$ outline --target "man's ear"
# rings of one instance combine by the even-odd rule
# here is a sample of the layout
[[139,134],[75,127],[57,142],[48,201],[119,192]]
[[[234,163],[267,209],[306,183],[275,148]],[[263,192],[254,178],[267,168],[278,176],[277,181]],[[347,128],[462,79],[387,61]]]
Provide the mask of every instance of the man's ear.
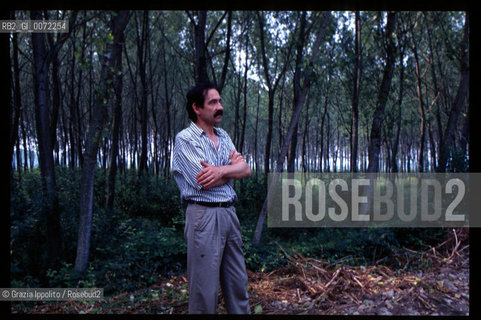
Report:
[[193,103],[192,106],[193,111],[194,111],[198,116],[200,112],[198,107],[197,107],[196,103]]

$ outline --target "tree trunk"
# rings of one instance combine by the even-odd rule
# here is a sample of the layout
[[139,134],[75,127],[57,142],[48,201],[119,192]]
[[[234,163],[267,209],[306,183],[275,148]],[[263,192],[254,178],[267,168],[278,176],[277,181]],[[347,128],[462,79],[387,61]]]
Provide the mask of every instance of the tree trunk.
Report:
[[233,81],[233,88],[235,95],[234,101],[233,102],[235,111],[234,122],[234,133],[233,140],[234,146],[239,146],[240,132],[239,126],[240,124],[239,118],[240,120],[240,111],[241,89],[241,78],[240,74],[236,74],[235,77],[235,82]]
[[[326,142],[325,161],[325,172],[330,172],[331,169],[329,160],[330,160],[329,154],[330,150],[330,141],[331,137],[330,122],[330,116],[328,112],[327,117],[327,125],[326,132],[327,130]],[[327,107],[327,102],[326,105]]]
[[62,117],[62,124],[63,138],[62,143],[63,141],[62,150],[63,148],[62,155],[62,166],[67,167],[67,161],[68,157],[67,152],[69,141],[69,127],[67,117],[66,106],[62,105],[62,113],[61,111]]
[[227,74],[230,57],[230,53],[231,51],[230,46],[232,23],[232,13],[230,10],[227,14],[227,33],[226,46],[224,58],[224,62],[219,83],[217,84],[217,88],[219,91],[220,95],[224,86]]
[[[403,62],[404,58],[405,48],[405,33],[401,31],[401,37],[400,41],[402,45],[400,49],[399,68],[400,73],[399,78],[399,91],[397,103],[398,109],[398,117],[396,125],[396,131],[394,141],[392,146],[391,159],[391,165],[390,165],[392,173],[398,173],[399,169],[397,161],[397,156],[399,148],[400,140],[400,136],[402,124],[402,105],[404,94],[404,74],[405,70]],[[402,170],[402,164],[401,166],[401,172]]]
[[117,161],[119,153],[119,143],[120,127],[122,119],[122,89],[123,85],[122,62],[122,48],[124,41],[124,36],[123,32],[119,34],[119,39],[114,46],[115,54],[117,58],[115,62],[115,69],[117,73],[114,77],[114,91],[113,108],[112,139],[110,154],[106,201],[106,208],[112,211],[115,197],[115,184],[117,172]]
[[[384,35],[384,39],[387,44],[385,47],[387,56],[386,57],[386,63],[383,72],[382,80],[378,95],[371,128],[370,139],[368,150],[368,154],[369,160],[367,172],[370,173],[375,173],[380,171],[379,167],[382,139],[382,128],[385,108],[388,98],[392,79],[395,60],[396,47],[395,45],[394,34],[396,19],[396,12],[389,12],[387,15],[387,20]],[[367,214],[370,210],[372,206],[372,194],[374,190],[374,183],[372,180],[368,187],[363,192],[363,196],[367,196],[367,203],[360,210],[360,214]],[[369,179],[372,179],[372,175],[370,175]]]
[[[18,48],[17,33],[13,33],[11,37],[12,37],[13,54],[13,82],[14,86],[13,95],[13,102],[14,104],[12,109],[12,119],[10,131],[9,160],[9,167],[12,163],[14,150],[15,145],[19,139],[19,127],[20,115],[22,111],[22,105],[20,83],[20,75],[18,59]],[[21,168],[20,164],[17,160],[17,169]],[[10,76],[12,77],[12,72],[9,72]],[[20,148],[17,148],[18,153]],[[12,69],[9,67],[9,71]]]
[[72,52],[71,65],[69,86],[70,94],[69,108],[70,112],[69,131],[70,142],[69,165],[70,168],[74,168],[76,160],[76,151],[75,153],[76,146],[74,132],[74,126],[76,122],[75,117],[76,113],[74,108],[75,102],[75,63],[76,59],[75,54],[75,41],[72,41],[73,48]]
[[[58,55],[56,49],[55,52],[51,57],[52,71],[52,82],[53,86],[52,91],[52,106],[50,128],[50,132],[52,143],[53,148],[58,152],[59,147],[58,143],[57,134],[57,126],[59,117],[59,113],[61,108],[61,89],[59,75],[59,69],[60,63],[58,59]],[[49,39],[50,46],[53,48],[54,44],[51,33],[49,33],[47,38]]]
[[439,147],[438,166],[436,170],[438,172],[445,172],[447,163],[450,156],[450,151],[458,118],[464,105],[469,86],[470,73],[469,68],[468,44],[469,38],[469,20],[470,16],[468,12],[466,15],[461,44],[461,50],[460,54],[461,60],[461,77],[456,96],[453,102],[452,107],[444,133],[443,142]]
[[102,132],[108,114],[109,96],[109,90],[108,85],[112,83],[116,71],[114,67],[119,55],[118,46],[121,36],[128,21],[129,14],[128,11],[119,11],[113,19],[112,24],[113,44],[107,45],[101,72],[97,98],[88,131],[82,173],[80,189],[80,205],[79,226],[77,248],[77,253],[75,263],[75,269],[80,272],[84,272],[88,265],[90,246],[90,241],[92,222],[94,177],[98,151]]
[[196,82],[199,83],[209,81],[207,70],[206,48],[205,41],[205,34],[207,15],[207,11],[197,11],[195,16],[199,17],[197,23],[192,16],[191,18],[191,22],[194,28],[194,36],[195,58],[194,63]]
[[469,134],[469,113],[468,111],[468,116],[464,119],[462,127],[460,134],[460,149],[465,155],[469,154],[469,148],[468,148],[470,132]]
[[259,169],[258,156],[257,152],[258,150],[258,126],[259,118],[260,100],[260,96],[261,96],[260,92],[260,88],[258,88],[257,101],[256,118],[255,122],[254,141],[254,153],[255,173],[255,181],[258,181],[258,173]]
[[371,128],[369,148],[368,149],[369,156],[368,173],[374,173],[378,171],[380,149],[381,143],[381,130],[383,121],[385,105],[388,99],[392,78],[395,59],[395,46],[393,34],[396,18],[396,12],[388,12],[385,35],[387,41],[386,54],[387,52],[386,64],[383,73],[382,80],[377,99],[376,107],[373,115],[373,119]]
[[[76,142],[77,151],[80,167],[83,167],[84,159],[83,160],[82,143],[83,129],[81,120],[83,118],[80,106],[80,99],[82,84],[82,80],[84,76],[82,67],[80,68],[78,78],[78,82],[79,84],[77,90],[77,94],[75,104],[75,108],[76,130],[77,128],[76,135]],[[83,27],[83,42],[81,45],[81,49],[80,60],[85,62],[85,49],[87,45],[86,41],[88,39],[86,22]]]
[[27,142],[27,138],[26,125],[25,125],[23,120],[26,115],[23,111],[20,116],[21,116],[20,123],[22,134],[22,140],[24,151],[23,155],[23,159],[24,163],[23,162],[24,171],[27,171],[28,167],[28,150],[29,150]]
[[404,68],[403,64],[404,50],[402,47],[400,54],[400,65],[399,92],[397,106],[398,104],[398,117],[396,127],[396,132],[395,137],[392,148],[391,161],[391,171],[394,173],[398,172],[397,160],[396,160],[399,147],[400,134],[401,130],[402,118],[402,102],[403,98],[404,80]]
[[270,159],[272,140],[273,123],[274,103],[274,92],[270,90],[269,89],[268,96],[268,123],[266,139],[266,143],[264,155],[264,176],[265,184],[267,187],[268,175],[270,171]]
[[[326,86],[326,92],[325,96],[324,109],[323,114],[321,119],[320,134],[320,144],[319,165],[319,171],[322,172],[324,171],[322,167],[323,161],[323,154],[325,153],[324,148],[324,125],[327,112],[328,100],[328,90],[327,88],[330,86]],[[325,164],[324,167],[326,168]]]
[[171,102],[168,89],[168,82],[167,65],[165,57],[165,51],[164,53],[163,59],[164,69],[164,84],[165,106],[166,110],[165,117],[167,125],[166,132],[166,140],[164,146],[164,155],[165,159],[164,172],[164,176],[166,177],[170,176],[168,172],[170,168],[170,154],[169,149],[171,138],[171,125],[170,116]]
[[421,118],[420,129],[420,144],[418,162],[418,171],[423,173],[424,169],[424,153],[426,126],[426,121],[422,91],[422,85],[421,72],[420,68],[416,42],[414,38],[414,32],[411,27],[411,36],[412,48],[415,60],[416,88],[417,93],[419,110]]
[[437,131],[438,136],[440,140],[438,140],[440,146],[443,143],[442,138],[441,109],[440,102],[441,99],[438,99],[441,90],[439,89],[436,72],[435,67],[435,50],[432,43],[432,29],[428,17],[431,15],[427,12],[424,12],[425,20],[426,21],[427,37],[429,48],[430,53],[430,57],[431,77],[436,97],[434,102],[436,107],[435,112]]
[[[247,34],[246,36],[246,54],[245,69],[244,73],[243,90],[243,108],[242,123],[240,139],[239,150],[238,151],[242,153],[244,150],[245,130],[246,126],[247,114],[247,90],[248,76],[247,78],[249,66],[248,63],[248,57],[249,39]],[[241,182],[242,184],[242,179]]]
[[[32,33],[32,45],[34,60],[34,76],[35,108],[36,123],[38,146],[38,158],[41,172],[42,184],[44,195],[44,200],[42,208],[46,217],[47,245],[48,261],[49,265],[55,265],[61,251],[62,245],[62,236],[59,217],[57,187],[54,166],[52,141],[50,131],[50,126],[48,102],[49,93],[48,84],[48,54],[45,42],[45,34],[41,33]],[[31,20],[38,20],[42,19],[41,13],[37,11],[31,11]]]
[[359,11],[355,11],[355,53],[354,74],[353,89],[352,112],[352,119],[351,142],[351,151],[350,166],[352,172],[357,172],[358,144],[358,130],[359,112],[358,108],[359,104],[360,78],[361,80],[362,66],[361,43],[361,34],[360,15]]
[[302,142],[302,153],[301,151],[302,157],[301,156],[302,162],[302,167],[304,172],[308,172],[309,165],[308,160],[308,153],[306,149],[307,148],[306,141],[308,138],[309,112],[309,101],[307,101],[306,104],[306,111],[305,115],[304,132]]
[[294,133],[291,139],[287,155],[287,172],[294,172],[295,170],[296,152],[297,146],[298,128],[298,124],[296,124],[294,128]]
[[437,167],[436,162],[436,146],[432,130],[432,128],[429,122],[428,121],[427,127],[428,125],[427,129],[429,140],[431,148],[431,158],[432,164],[430,167],[430,171],[434,172],[436,167]]
[[148,91],[146,79],[146,55],[149,36],[149,24],[148,11],[144,9],[141,25],[141,33],[137,35],[138,68],[141,84],[140,118],[141,130],[141,148],[139,164],[139,175],[147,172],[147,155],[148,151],[147,130],[148,123],[147,102]]
[[283,143],[283,125],[282,121],[285,117],[283,113],[284,105],[284,95],[285,79],[283,79],[282,84],[280,88],[278,112],[278,153],[279,153],[282,147]]
[[[304,10],[301,14],[299,25],[299,33],[297,37],[298,39],[296,43],[296,55],[294,75],[293,82],[293,104],[294,108],[293,111],[294,113],[297,107],[300,103],[304,104],[305,96],[301,96],[301,72],[305,72],[301,70],[301,65],[303,58],[303,51],[305,43],[309,35],[309,32],[306,32],[306,18],[307,14]],[[297,138],[298,126],[297,121],[294,127],[294,134],[291,139],[289,148],[288,157],[287,172],[295,172],[295,167],[294,169],[295,164],[297,144]]]

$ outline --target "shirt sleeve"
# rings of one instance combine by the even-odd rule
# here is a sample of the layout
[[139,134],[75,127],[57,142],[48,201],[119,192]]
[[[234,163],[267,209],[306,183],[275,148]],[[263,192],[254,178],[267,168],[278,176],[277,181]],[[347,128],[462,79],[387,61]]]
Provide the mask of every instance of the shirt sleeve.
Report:
[[237,150],[234,145],[229,135],[224,131],[224,133],[226,137],[227,153],[227,157],[225,165],[227,165],[231,164],[231,162],[229,156],[230,152],[234,149],[237,153]]
[[181,175],[185,180],[185,182],[198,191],[202,189],[201,185],[197,183],[196,178],[197,174],[203,167],[201,164],[201,160],[205,160],[205,156],[203,151],[199,148],[195,147],[193,143],[184,139],[177,137],[175,142],[173,160],[173,165],[174,177]]

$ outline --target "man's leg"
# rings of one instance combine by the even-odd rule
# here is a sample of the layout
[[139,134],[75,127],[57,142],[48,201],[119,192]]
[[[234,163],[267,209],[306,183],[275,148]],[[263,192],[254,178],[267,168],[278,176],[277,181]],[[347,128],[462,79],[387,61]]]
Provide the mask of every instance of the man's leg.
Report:
[[237,216],[233,207],[227,209],[225,213],[229,215],[231,228],[226,235],[226,240],[220,273],[220,280],[225,303],[228,313],[233,314],[249,314],[250,312],[247,289],[248,280],[246,272],[244,257],[242,249],[242,240],[240,226]]
[[218,231],[217,216],[214,209],[196,205],[188,205],[186,212],[186,217],[185,236],[187,243],[187,268],[189,287],[189,313],[193,314],[198,313],[205,313],[214,314],[217,310],[219,282],[219,269],[222,256],[222,241]]

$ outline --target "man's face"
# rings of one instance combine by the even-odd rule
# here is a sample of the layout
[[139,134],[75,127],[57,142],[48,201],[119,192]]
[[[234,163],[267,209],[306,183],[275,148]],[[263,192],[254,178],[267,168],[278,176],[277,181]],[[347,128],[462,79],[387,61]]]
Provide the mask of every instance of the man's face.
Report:
[[223,107],[221,104],[221,97],[216,89],[209,89],[205,96],[204,103],[204,108],[199,108],[195,107],[194,109],[196,113],[199,120],[209,125],[216,125],[222,121]]

